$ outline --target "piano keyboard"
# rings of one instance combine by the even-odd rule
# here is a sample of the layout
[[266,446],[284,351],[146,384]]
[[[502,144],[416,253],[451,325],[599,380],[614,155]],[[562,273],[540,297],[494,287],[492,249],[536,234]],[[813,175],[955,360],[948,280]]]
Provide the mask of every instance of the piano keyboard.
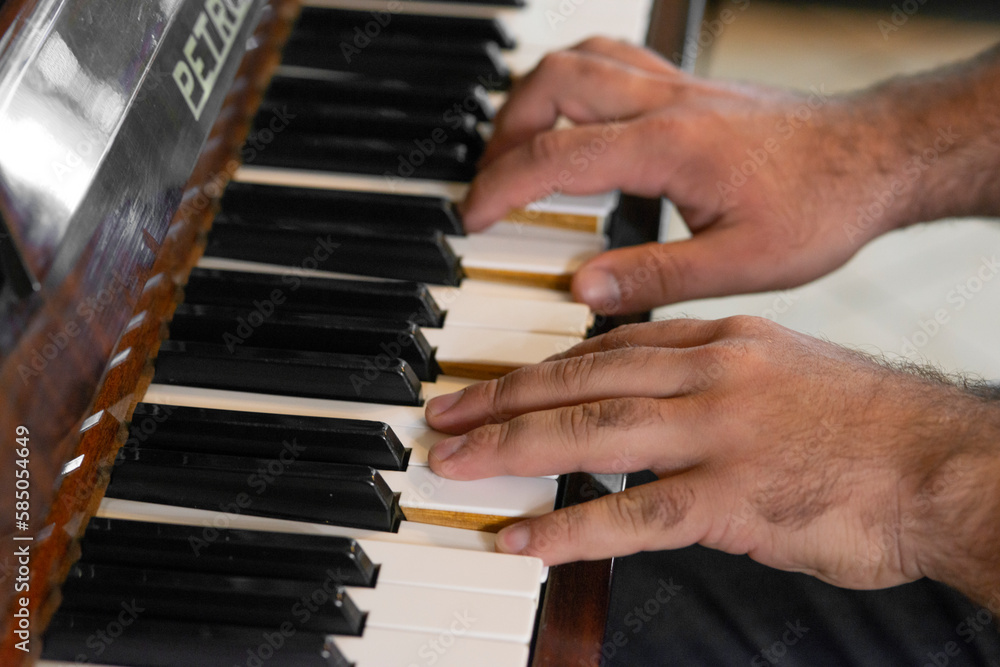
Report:
[[[466,376],[491,377],[554,354],[582,339],[593,320],[585,307],[570,303],[565,289],[575,268],[606,246],[601,230],[617,202],[616,195],[573,198],[556,194],[481,235],[463,236],[460,229],[440,230],[434,236],[435,272],[402,275],[398,269],[413,253],[378,256],[386,250],[347,224],[318,230],[307,221],[245,220],[256,208],[224,208],[161,350],[156,374],[132,423],[137,447],[124,447],[106,495],[81,544],[84,556],[69,574],[65,601],[47,633],[44,666],[83,661],[112,665],[217,665],[221,664],[403,666],[412,664],[506,666],[526,665],[544,569],[537,559],[493,553],[492,529],[553,509],[556,480],[503,478],[471,483],[439,479],[427,469],[427,452],[443,436],[427,428],[421,402],[468,385]],[[283,188],[308,189],[345,200],[367,193],[401,213],[430,205],[448,208],[463,197],[481,141],[479,133],[509,80],[527,72],[546,51],[572,44],[595,31],[641,43],[650,0],[581,4],[536,0],[525,9],[468,2],[403,2],[403,13],[417,17],[454,16],[496,20],[498,44],[484,45],[474,63],[453,57],[445,40],[432,50],[452,64],[442,73],[446,88],[467,91],[462,150],[441,151],[442,162],[417,177],[382,172],[385,158],[412,144],[392,138],[392,114],[359,122],[345,107],[320,108],[302,116],[307,136],[293,137],[293,126],[235,174],[233,190],[280,201]],[[393,441],[388,456],[337,462],[323,460],[329,448],[351,457],[342,437],[310,441],[287,474],[294,502],[259,502],[248,480],[282,459],[274,431],[254,438],[252,433],[281,423],[292,418],[300,436],[333,427],[335,420],[362,420]],[[403,393],[353,394],[348,390],[369,367],[342,365],[342,355],[365,356],[381,377],[375,333],[401,335],[401,329],[367,329],[362,343],[334,344],[372,310],[330,312],[351,302],[373,307],[379,318],[391,314],[436,353],[397,364]],[[302,29],[277,72],[279,85],[357,84],[330,72],[337,59],[317,54],[311,29]],[[408,104],[433,82],[426,62],[407,53],[404,40],[384,47],[393,59],[363,64],[365,76],[409,78]],[[274,363],[293,358],[314,369],[315,394],[303,391],[303,375],[292,372],[283,381]],[[380,12],[384,3],[361,0],[307,2],[310,6]],[[332,263],[309,262],[316,235],[330,235]],[[364,522],[350,504],[360,488],[380,519]],[[404,132],[433,130],[434,114],[403,118]],[[324,563],[347,561],[368,563],[366,581]],[[323,137],[323,122],[340,122],[343,134]],[[333,482],[349,507],[330,508]],[[230,328],[239,342],[229,354],[222,342]],[[265,98],[262,114],[277,114],[279,100]],[[255,309],[277,289],[281,296],[254,317]],[[387,132],[381,143],[363,136],[372,127]],[[343,392],[326,393],[338,373]],[[168,443],[174,426],[188,433]],[[267,562],[254,546],[277,553]],[[158,421],[146,435],[141,418]],[[308,158],[304,167],[291,160],[297,153]],[[489,91],[475,82],[486,76]]]

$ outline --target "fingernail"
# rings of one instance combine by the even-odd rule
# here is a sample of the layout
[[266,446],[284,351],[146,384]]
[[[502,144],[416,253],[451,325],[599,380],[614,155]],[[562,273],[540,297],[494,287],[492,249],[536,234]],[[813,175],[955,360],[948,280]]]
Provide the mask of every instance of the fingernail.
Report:
[[528,545],[530,538],[530,529],[526,523],[522,522],[506,528],[499,532],[496,539],[497,545],[500,551],[513,554],[521,553]]
[[617,310],[621,301],[621,293],[619,285],[613,274],[601,269],[584,269],[576,274],[574,281],[574,292],[577,298],[600,312],[608,312]]
[[439,416],[454,406],[463,395],[465,390],[460,391],[435,397],[429,400],[426,405],[426,414],[431,417]]
[[442,461],[448,459],[461,449],[465,444],[467,439],[465,435],[445,439],[439,442],[432,447],[430,453],[435,458]]

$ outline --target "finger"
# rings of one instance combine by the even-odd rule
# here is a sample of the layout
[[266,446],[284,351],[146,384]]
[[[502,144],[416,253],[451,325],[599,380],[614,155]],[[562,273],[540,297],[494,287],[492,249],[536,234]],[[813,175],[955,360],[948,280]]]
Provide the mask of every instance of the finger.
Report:
[[744,225],[704,231],[692,239],[673,243],[652,243],[613,250],[597,256],[582,266],[573,277],[572,290],[575,300],[587,304],[596,312],[607,315],[642,312],[659,306],[687,300],[767,290],[776,287],[773,264],[755,228]]
[[505,475],[531,477],[581,471],[600,473],[623,473],[646,469],[673,470],[688,468],[700,461],[712,440],[701,434],[712,426],[704,420],[694,418],[688,398],[677,399],[625,398],[607,400],[527,413],[500,424],[487,424],[464,435],[439,442],[430,452],[429,463],[432,470],[443,477],[459,480],[472,480]]
[[514,146],[541,132],[552,128],[561,115],[579,125],[613,119],[627,119],[666,104],[672,95],[671,83],[610,59],[585,52],[559,51],[546,56],[535,70],[520,83],[495,118],[493,135],[479,163],[481,169]]
[[672,319],[620,326],[607,333],[587,339],[565,351],[551,356],[544,361],[553,361],[597,353],[637,347],[691,348],[709,343],[717,339],[720,327],[720,320],[704,320],[685,318]]
[[497,379],[467,387],[457,395],[436,397],[427,403],[426,414],[429,425],[438,430],[449,433],[460,433],[483,424],[501,422],[525,413],[611,398],[637,396],[660,398],[675,395],[684,390],[692,373],[694,360],[675,349],[659,347],[634,347],[595,354],[581,355],[521,368]]
[[472,183],[462,207],[463,218],[467,229],[473,231],[482,229],[505,216],[509,211],[543,199],[556,191],[571,194],[593,194],[625,187],[635,194],[658,195],[662,188],[662,181],[670,176],[667,165],[659,165],[658,147],[671,141],[670,122],[659,118],[652,119],[645,117],[631,122],[581,126],[569,129],[543,132],[506,152],[482,170]]
[[497,536],[497,551],[540,557],[549,566],[580,560],[595,560],[626,555],[645,550],[659,550],[680,548],[700,542],[712,531],[713,526],[725,513],[727,491],[703,471],[697,470],[633,488],[519,523],[504,529]]
[[602,37],[592,37],[575,46],[570,50],[589,53],[606,57],[655,74],[671,76],[681,75],[680,70],[670,62],[661,56],[645,48],[636,46],[623,41]]

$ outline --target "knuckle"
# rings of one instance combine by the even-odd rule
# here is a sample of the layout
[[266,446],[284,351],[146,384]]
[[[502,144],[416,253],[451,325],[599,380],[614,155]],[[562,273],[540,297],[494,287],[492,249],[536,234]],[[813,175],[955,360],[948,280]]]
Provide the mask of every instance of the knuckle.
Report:
[[678,486],[653,489],[644,493],[616,493],[609,497],[609,508],[613,519],[623,530],[632,535],[639,535],[674,528],[685,518],[693,502],[693,494],[688,490]]
[[672,136],[677,132],[684,129],[683,124],[678,122],[678,117],[672,114],[664,113],[656,113],[644,117],[638,123],[642,132],[648,136]]
[[506,408],[508,404],[506,399],[509,392],[505,389],[509,383],[505,376],[500,378],[490,380],[480,385],[484,398],[486,407],[489,417],[489,422],[498,423],[504,422],[508,417]]
[[670,303],[681,299],[688,294],[688,276],[692,275],[690,264],[685,255],[670,251],[669,247],[665,244],[656,250],[656,270],[650,272],[650,279],[654,282],[663,302]]
[[753,338],[764,337],[774,332],[775,324],[766,318],[745,315],[737,315],[720,320],[715,339],[734,338]]
[[614,47],[616,43],[615,40],[605,36],[593,36],[585,39],[578,44],[576,48],[583,50],[600,51],[604,51],[610,47]]
[[548,368],[551,386],[558,387],[560,391],[572,395],[585,391],[592,383],[593,376],[596,366],[595,355],[587,354],[566,359],[550,365]]
[[618,327],[600,337],[600,347],[602,352],[605,352],[630,347],[635,344],[631,341],[635,335],[642,332],[643,324],[627,324]]
[[575,67],[579,57],[575,54],[569,51],[562,50],[548,53],[542,57],[536,70],[541,76],[549,76],[566,75]]
[[564,144],[562,132],[551,130],[535,135],[532,139],[529,147],[530,153],[530,157],[533,162],[540,164],[552,164],[558,162],[562,156]]
[[560,412],[562,422],[560,431],[564,434],[567,446],[578,446],[591,441],[593,430],[598,427],[601,417],[601,408],[599,403],[585,403],[573,406]]

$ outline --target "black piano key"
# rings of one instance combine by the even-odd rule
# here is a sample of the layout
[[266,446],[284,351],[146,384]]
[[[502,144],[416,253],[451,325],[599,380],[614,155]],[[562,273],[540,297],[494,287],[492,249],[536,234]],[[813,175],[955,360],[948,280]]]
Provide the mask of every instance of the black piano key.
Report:
[[321,134],[299,133],[286,129],[282,132],[273,134],[262,150],[244,153],[244,162],[251,166],[291,168],[309,170],[368,174],[401,178],[415,178],[461,182],[471,181],[475,174],[475,164],[479,157],[467,145],[456,143],[437,143],[432,136],[411,140],[391,140],[332,136]]
[[460,261],[441,233],[405,236],[341,231],[317,234],[313,232],[296,230],[290,221],[275,220],[269,227],[220,220],[214,223],[208,238],[205,255],[296,267],[304,266],[333,272],[457,286],[461,279]]
[[139,403],[133,414],[127,446],[268,458],[279,458],[293,442],[299,460],[350,465],[364,465],[383,470],[406,470],[409,454],[388,425],[381,422],[292,415],[285,415]]
[[391,139],[410,141],[421,141],[429,139],[438,144],[453,144],[466,146],[471,156],[478,160],[485,148],[485,142],[478,130],[476,117],[465,112],[453,114],[446,120],[439,114],[423,112],[419,113],[389,108],[373,108],[344,104],[334,104],[297,101],[293,102],[278,101],[261,104],[248,139],[252,143],[256,138],[263,147],[261,131],[273,132],[271,128],[273,119],[279,117],[288,119],[288,124],[281,132],[327,135],[339,137]]
[[124,599],[118,609],[104,613],[81,613],[57,612],[46,629],[41,654],[42,659],[95,663],[129,665],[136,667],[218,667],[222,665],[246,665],[259,663],[268,667],[351,667],[327,635],[296,629],[292,618],[272,627],[259,627],[228,625],[220,622],[202,623],[150,619]]
[[442,82],[454,84],[477,83],[490,90],[507,90],[511,83],[511,74],[501,55],[501,51],[495,43],[487,42],[473,45],[465,43],[456,46],[440,40],[431,42],[393,38],[371,40],[371,47],[367,49],[352,48],[350,35],[334,36],[334,43],[323,37],[293,32],[282,52],[282,65],[362,74],[368,76],[391,77],[426,85]]
[[222,215],[247,218],[252,217],[315,223],[318,229],[327,224],[353,224],[390,233],[432,232],[437,231],[451,235],[463,235],[464,231],[460,217],[451,201],[442,197],[402,195],[384,193],[278,186],[251,183],[233,182],[227,186],[221,204]]
[[184,289],[186,302],[249,306],[261,312],[302,312],[374,317],[385,319],[403,319],[420,325],[440,328],[445,317],[425,285],[409,282],[356,280],[214,270],[194,268]]
[[271,80],[265,99],[270,103],[344,104],[346,100],[359,107],[390,108],[411,113],[439,115],[445,125],[453,125],[460,114],[467,113],[482,121],[491,120],[495,113],[485,88],[479,84],[465,83],[445,85],[422,85],[391,78],[380,78],[344,73],[314,71],[310,77],[277,74]]
[[282,459],[260,459],[138,448],[120,449],[106,494],[114,498],[217,511],[233,511],[251,515],[393,532],[397,530],[402,517],[397,498],[374,468],[299,461],[292,454]]
[[[297,619],[296,625],[304,631],[359,636],[364,626],[364,616],[342,587],[330,581],[321,582],[185,572],[115,565],[77,563],[70,570],[62,586],[64,598],[62,609],[68,612],[113,612],[121,609],[124,601],[143,609],[144,617],[191,622],[221,622],[226,624],[276,628],[288,619]],[[306,609],[302,599],[310,599],[315,591],[323,591],[326,601],[311,607],[308,613],[296,618],[296,609]]]
[[434,357],[434,351],[416,324],[407,322],[322,314],[280,313],[263,314],[247,308],[212,305],[179,304],[168,327],[174,340],[210,343],[220,343],[229,347],[247,342],[255,347],[334,353],[375,357],[383,354],[389,359],[401,359],[409,364],[421,381],[435,381],[440,370]]
[[281,395],[417,406],[422,404],[420,382],[408,364],[397,359],[386,361],[387,357],[376,357],[234,346],[230,349],[226,345],[166,340],[161,345],[155,365],[154,383],[182,385]]
[[378,570],[354,539],[343,537],[312,535],[180,525],[101,518],[92,518],[81,542],[81,563],[128,565],[170,570],[215,573],[253,577],[271,577],[280,565],[281,578],[323,582],[328,579],[339,585],[370,587],[375,585]]
[[363,31],[367,28],[374,33],[376,27],[366,25],[374,20],[383,36],[405,34],[423,38],[427,43],[475,41],[491,41],[507,49],[513,48],[516,44],[509,32],[499,20],[487,18],[446,17],[442,16],[383,12],[377,16],[373,12],[315,7],[303,7],[295,28],[295,32],[322,35],[346,31],[353,34],[357,26]]

